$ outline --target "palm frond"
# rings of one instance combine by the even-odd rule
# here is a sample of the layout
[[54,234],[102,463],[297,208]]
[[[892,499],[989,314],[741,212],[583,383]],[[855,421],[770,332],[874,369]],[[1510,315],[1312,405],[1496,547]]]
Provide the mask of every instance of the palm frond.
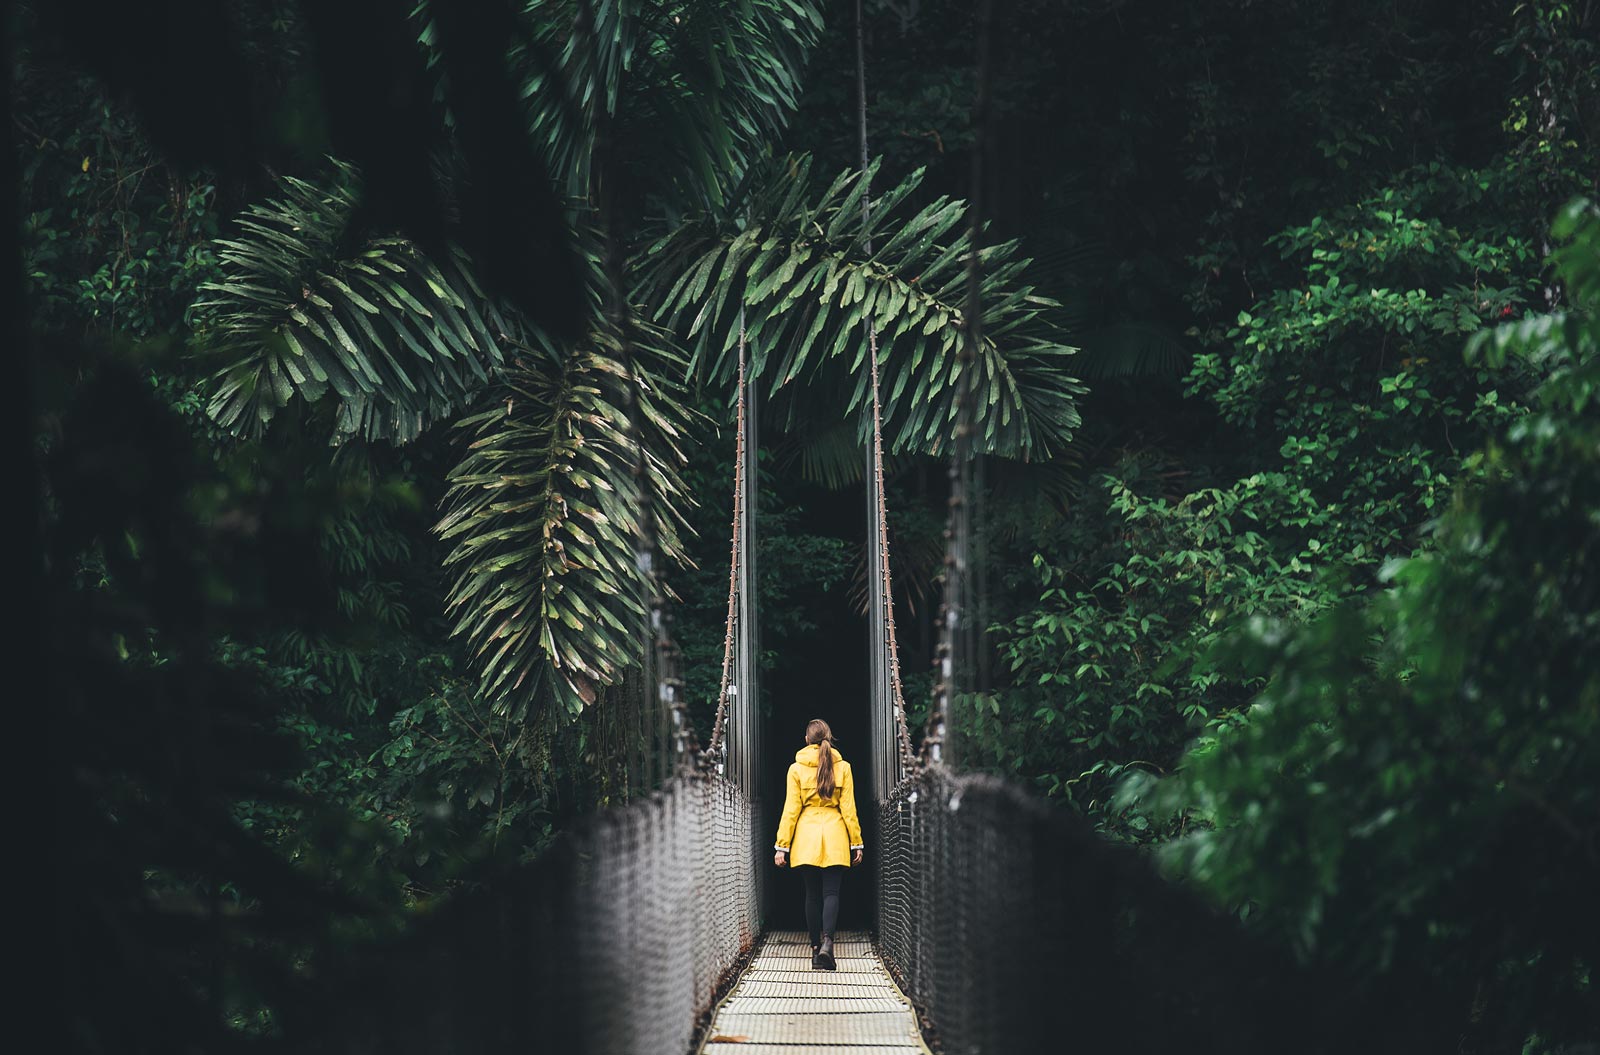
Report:
[[865,476],[866,462],[865,452],[856,426],[852,422],[832,421],[800,433],[788,433],[780,439],[774,451],[775,462],[781,469],[797,465],[802,479],[836,490],[860,483]]
[[219,424],[238,433],[256,434],[293,398],[312,403],[331,393],[338,403],[336,439],[352,435],[408,441],[433,422],[453,415],[500,370],[506,321],[477,285],[465,255],[453,248],[446,260],[430,260],[408,241],[397,237],[363,237],[348,228],[357,200],[357,182],[349,168],[340,168],[338,181],[325,188],[292,177],[281,181],[282,198],[249,208],[239,222],[240,236],[217,242],[222,279],[204,285],[194,315],[201,344],[233,360],[214,377],[208,411]]
[[[648,133],[679,160],[678,189],[690,201],[700,200],[713,209],[725,206],[727,193],[742,181],[756,159],[763,156],[798,106],[805,63],[823,28],[821,5],[810,0],[744,0],[715,4],[676,1],[655,5],[660,41],[642,57],[639,80],[653,89],[632,94],[624,114],[627,128],[635,137]],[[653,148],[645,157],[662,157],[661,148]]]
[[1166,326],[1152,322],[1123,322],[1095,328],[1080,334],[1080,369],[1084,377],[1092,380],[1138,378],[1177,378],[1182,376],[1192,354],[1181,335]]
[[[836,420],[808,411],[806,407],[838,408],[843,398],[824,390],[809,390],[803,393],[791,391],[789,400],[768,402],[765,413],[784,417],[787,422],[785,429],[767,440],[776,470],[780,472],[797,471],[801,479],[836,491],[861,483],[865,479],[868,448],[863,444],[858,421]],[[896,476],[910,464],[914,456],[885,454],[884,470],[887,477]]]
[[[946,554],[946,544],[938,530],[915,533],[894,533],[891,537],[890,552],[895,611],[909,623],[931,608],[938,598]],[[871,611],[871,592],[869,588],[869,542],[858,547],[846,593],[847,599],[853,611],[865,617]]]
[[[871,319],[878,330],[886,441],[894,451],[941,452],[955,425],[959,352],[964,338],[965,266],[970,240],[965,202],[942,197],[913,212],[907,204],[922,177],[918,172],[874,199],[870,220],[863,220],[860,203],[873,173],[845,172],[819,193],[810,182],[811,160],[802,156],[781,162],[767,178],[754,182],[742,230],[707,221],[684,225],[648,249],[636,264],[658,318],[690,334],[694,368],[723,381],[731,374],[740,306],[745,307],[754,373],[774,392],[802,379],[809,386],[830,375],[850,386],[841,417],[856,416],[868,397],[864,319]],[[1067,367],[1074,349],[1065,344],[1050,314],[1059,306],[1020,280],[1027,263],[1013,241],[982,247],[983,340],[974,368],[976,441],[982,451],[1038,458],[1064,447],[1079,422],[1076,399],[1084,390]]]
[[[802,69],[822,30],[821,5],[813,0],[729,0],[697,4],[688,0],[533,0],[525,9],[530,42],[522,61],[530,127],[545,147],[553,171],[570,173],[567,194],[576,201],[590,194],[590,164],[600,135],[648,170],[648,185],[715,209],[786,124],[799,102]],[[558,83],[568,94],[564,101],[547,90]]]
[[683,361],[667,333],[644,326],[635,336],[632,353],[639,375],[639,437],[630,436],[627,407],[631,385],[615,334],[598,333],[553,369],[545,362],[515,361],[495,393],[493,406],[459,423],[474,436],[461,463],[451,472],[444,514],[434,530],[454,546],[444,563],[457,571],[447,602],[456,634],[466,637],[479,669],[481,691],[501,713],[526,714],[542,693],[574,715],[641,658],[647,605],[636,550],[640,533],[638,461],[642,449],[652,491],[655,540],[662,557],[685,563],[683,508],[692,501],[680,477],[688,413],[674,378],[682,375]]

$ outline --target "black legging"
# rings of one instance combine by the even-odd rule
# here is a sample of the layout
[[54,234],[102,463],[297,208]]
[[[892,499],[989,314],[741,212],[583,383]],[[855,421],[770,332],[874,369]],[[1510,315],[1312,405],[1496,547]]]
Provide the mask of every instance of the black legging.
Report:
[[822,934],[833,934],[837,923],[841,882],[848,868],[844,866],[797,866],[803,876],[806,891],[805,910],[812,946],[819,944]]

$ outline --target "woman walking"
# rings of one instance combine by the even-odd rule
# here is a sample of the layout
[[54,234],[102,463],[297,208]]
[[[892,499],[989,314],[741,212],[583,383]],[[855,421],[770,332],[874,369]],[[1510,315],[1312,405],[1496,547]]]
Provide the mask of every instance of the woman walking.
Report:
[[805,746],[798,750],[788,772],[786,799],[775,842],[775,865],[801,868],[806,888],[805,909],[815,969],[834,970],[833,935],[838,916],[840,887],[847,868],[862,861],[863,846],[850,766],[833,747],[831,730],[825,721],[814,719],[806,727]]

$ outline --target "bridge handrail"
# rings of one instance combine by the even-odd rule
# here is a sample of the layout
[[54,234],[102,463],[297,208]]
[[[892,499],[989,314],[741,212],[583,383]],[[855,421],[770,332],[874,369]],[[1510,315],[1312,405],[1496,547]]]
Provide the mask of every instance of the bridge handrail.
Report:
[[1406,1050],[1395,1043],[1380,1045],[1371,1024],[1389,1020],[1360,989],[1360,980],[1313,973],[1184,886],[1163,880],[1147,853],[1099,838],[1086,821],[1007,780],[935,765],[923,768],[897,785],[879,808],[879,948],[886,965],[920,1012],[935,1049],[948,1055],[1073,1050],[1228,1052]]
[[481,891],[461,893],[415,927],[378,963],[368,954],[327,972],[318,985],[333,1014],[312,1051],[341,1055],[478,1055],[547,1051],[581,1055],[676,1055],[690,1050],[715,1001],[755,944],[761,914],[751,805],[736,784],[701,770],[670,777],[659,790],[630,804],[590,815],[562,835],[535,863]]

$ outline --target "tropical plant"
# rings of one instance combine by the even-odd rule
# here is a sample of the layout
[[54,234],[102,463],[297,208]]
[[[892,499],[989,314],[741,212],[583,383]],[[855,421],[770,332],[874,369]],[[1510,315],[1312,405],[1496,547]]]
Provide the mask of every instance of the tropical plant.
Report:
[[1190,813],[1198,828],[1162,851],[1167,863],[1310,961],[1335,966],[1379,991],[1403,992],[1474,1050],[1552,1051],[1593,1038],[1600,945],[1593,928],[1578,926],[1600,881],[1600,753],[1600,682],[1589,659],[1600,624],[1596,521],[1600,514],[1600,208],[1582,199],[1568,205],[1553,228],[1555,271],[1571,304],[1569,310],[1530,317],[1472,337],[1468,354],[1495,368],[1520,357],[1544,374],[1528,415],[1513,422],[1482,451],[1435,527],[1436,549],[1385,568],[1387,589],[1347,604],[1305,627],[1262,620],[1233,647],[1271,682],[1254,704],[1252,720],[1196,746],[1175,776],[1155,786],[1135,780],[1124,794]]
[[1196,729],[1233,722],[1259,684],[1248,668],[1220,668],[1200,661],[1243,614],[1301,619],[1324,609],[1340,594],[1320,539],[1334,519],[1304,487],[1280,474],[1255,474],[1225,488],[1203,487],[1174,499],[1151,493],[1160,481],[1153,469],[1131,460],[1092,480],[1104,503],[1090,510],[1105,528],[1074,540],[1068,560],[1032,559],[1037,602],[990,632],[1011,686],[970,703],[963,721],[975,760],[1026,779],[1048,795],[1058,795],[1117,834],[1146,838],[1149,822],[1134,816],[1125,825],[1108,810],[1108,790],[1128,768],[1166,773]]
[[[644,253],[645,284],[663,315],[691,332],[695,365],[708,376],[726,379],[734,368],[733,353],[742,339],[752,350],[751,371],[775,394],[799,379],[828,393],[850,393],[834,414],[868,423],[867,326],[878,333],[886,444],[890,450],[940,453],[954,431],[971,235],[966,202],[941,197],[913,212],[910,203],[923,175],[919,170],[864,206],[879,164],[841,174],[819,192],[812,183],[810,158],[780,158],[752,188],[737,219],[683,225]],[[974,387],[975,435],[980,450],[1036,459],[1060,450],[1080,422],[1073,399],[1083,391],[1066,367],[1072,353],[1048,314],[1058,305],[1019,280],[1028,263],[1014,241],[980,247],[983,340],[968,382]],[[794,424],[801,404],[816,409],[811,402],[790,401],[786,421]]]
[[[236,432],[259,432],[292,398],[335,404],[334,440],[354,435],[404,442],[472,402],[488,407],[462,421],[475,436],[455,474],[440,532],[457,546],[447,562],[465,567],[450,596],[458,627],[480,660],[483,691],[503,708],[524,716],[532,700],[548,698],[575,712],[639,658],[644,599],[636,568],[638,536],[651,537],[669,559],[677,557],[684,410],[669,376],[680,372],[669,333],[605,309],[604,277],[589,270],[585,337],[559,348],[513,311],[486,299],[463,252],[452,244],[438,261],[404,238],[358,228],[359,174],[339,165],[329,187],[285,179],[280,199],[252,209],[239,221],[240,235],[221,243],[223,278],[207,287],[195,315],[203,340],[234,358],[215,386],[210,411]],[[655,106],[678,85],[678,144],[701,174],[728,170],[787,116],[808,37],[783,30],[818,23],[814,9],[786,2],[742,4],[726,11],[665,4],[530,4],[526,40],[509,58],[523,76],[530,131],[578,199],[594,200],[597,187],[623,170],[614,146],[620,133],[634,144],[666,114],[637,115],[630,107]],[[596,266],[626,234],[626,218],[611,210],[602,228],[583,227]],[[639,523],[639,487],[651,487],[655,524]],[[426,10],[418,35],[430,50],[440,29]],[[562,37],[553,69],[539,65],[553,32]]]
[[822,6],[814,0],[739,0],[711,5],[671,0],[529,0],[524,11],[525,42],[513,54],[529,104],[529,126],[572,200],[597,203],[599,181],[624,179],[655,207],[675,212],[701,207],[718,209],[787,124],[798,104],[803,70],[822,29]]
[[240,234],[216,243],[223,277],[202,286],[203,295],[194,308],[198,336],[235,360],[215,378],[208,410],[218,423],[241,434],[258,434],[293,397],[313,404],[331,391],[336,400],[335,443],[351,435],[407,442],[436,421],[449,419],[503,367],[506,331],[515,327],[484,295],[463,252],[452,246],[443,261],[434,262],[404,237],[383,236],[360,239],[349,223],[359,201],[360,184],[352,168],[340,164],[325,187],[287,176],[280,185],[283,198],[250,207],[237,221]]
[[[334,440],[355,434],[404,442],[471,402],[479,408],[460,423],[473,438],[452,478],[438,532],[455,547],[445,563],[460,570],[449,598],[457,630],[476,656],[481,689],[499,710],[523,717],[547,701],[574,715],[640,662],[648,596],[636,569],[646,540],[677,561],[687,493],[680,476],[690,417],[675,379],[689,372],[668,325],[688,333],[696,362],[706,362],[714,333],[716,361],[700,374],[726,389],[738,304],[749,308],[758,373],[770,363],[768,386],[852,390],[841,416],[859,412],[865,396],[866,316],[877,325],[891,438],[898,449],[937,451],[952,424],[968,237],[965,204],[944,198],[913,212],[916,175],[878,199],[869,221],[859,211],[873,173],[846,172],[816,194],[806,159],[759,160],[795,105],[799,73],[821,17],[803,0],[747,0],[727,8],[673,3],[570,4],[553,1],[528,6],[525,45],[509,57],[527,87],[529,129],[565,181],[588,264],[584,337],[560,345],[482,292],[471,261],[454,246],[440,263],[401,238],[351,228],[360,182],[342,166],[331,189],[286,180],[281,200],[250,210],[221,249],[223,278],[209,287],[196,315],[207,341],[231,354],[211,401],[216,420],[239,431],[258,430],[292,399],[335,403]],[[1059,449],[1077,423],[1068,354],[1047,318],[1054,305],[1019,280],[1027,261],[1008,243],[984,247],[985,339],[975,371],[984,447],[1030,458]],[[656,208],[702,217],[665,230],[644,217]],[[437,30],[424,9],[422,44]]]
[[[542,361],[524,356],[498,389],[505,401],[459,422],[473,437],[460,464],[451,472],[446,514],[436,528],[443,539],[457,543],[444,564],[461,567],[449,597],[459,635],[466,637],[480,663],[483,691],[494,700],[517,700],[519,715],[546,679],[562,708],[574,715],[637,658],[649,604],[636,563],[637,540],[649,529],[662,556],[681,562],[681,507],[690,500],[679,475],[687,426],[683,393],[669,378],[682,371],[667,335],[639,325],[658,339],[633,345],[629,373],[616,337]],[[644,508],[656,509],[653,529],[641,522]],[[642,504],[644,486],[651,489],[651,505]],[[636,420],[630,421],[629,401],[637,403]]]

